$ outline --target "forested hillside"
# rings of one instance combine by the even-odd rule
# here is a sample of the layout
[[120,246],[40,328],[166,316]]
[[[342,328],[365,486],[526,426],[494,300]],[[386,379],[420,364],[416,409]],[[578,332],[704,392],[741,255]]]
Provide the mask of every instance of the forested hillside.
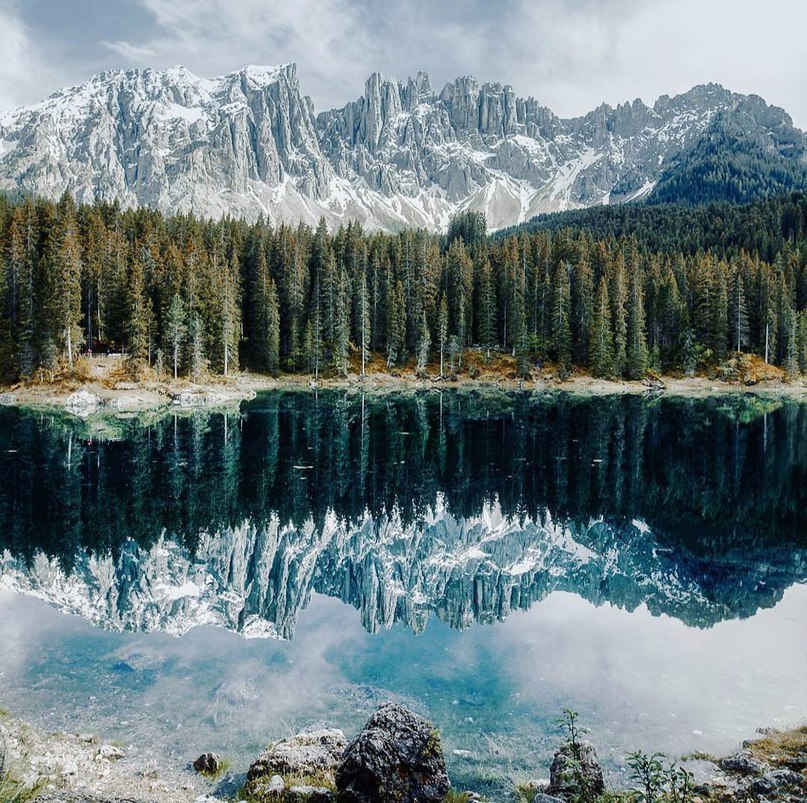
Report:
[[773,109],[761,110],[771,119],[763,136],[751,114],[736,109],[718,113],[702,137],[673,157],[664,169],[648,199],[649,203],[678,203],[694,205],[716,202],[744,203],[757,199],[767,199],[786,192],[803,189],[807,186],[804,135],[790,124],[790,119],[782,113],[778,120]]
[[802,262],[807,260],[807,192],[780,195],[767,200],[750,202],[746,204],[716,203],[694,207],[682,204],[650,204],[634,203],[615,206],[605,206],[537,216],[525,224],[497,232],[494,237],[501,240],[514,235],[568,231],[572,233],[585,231],[594,239],[636,237],[643,247],[652,252],[693,254],[710,251],[721,257],[734,257],[745,251],[772,262],[787,245],[798,250]]
[[[483,216],[468,213],[454,220],[445,238],[411,230],[395,235],[367,234],[354,224],[329,233],[323,221],[317,229],[226,221],[208,222],[184,216],[168,218],[149,210],[127,211],[108,205],[78,206],[67,195],[58,203],[27,200],[0,202],[0,240],[2,244],[0,362],[6,379],[51,378],[57,370],[71,370],[81,350],[125,352],[130,373],[137,378],[147,365],[165,375],[227,374],[241,367],[274,374],[280,371],[346,374],[351,366],[382,355],[389,370],[405,364],[418,372],[459,373],[467,367],[464,356],[470,347],[485,360],[502,351],[516,356],[519,374],[528,376],[537,361],[551,360],[563,374],[576,367],[599,376],[643,377],[649,369],[686,372],[720,363],[736,351],[753,352],[792,375],[807,371],[807,271],[803,243],[806,200],[799,196],[767,206],[714,208],[730,218],[738,239],[730,245],[716,242],[722,225],[700,213],[688,217],[680,208],[647,210],[642,227],[622,224],[627,238],[606,237],[594,216],[591,235],[579,224],[576,231],[541,231],[488,240]],[[687,242],[700,231],[702,249],[662,246],[652,223]],[[757,254],[754,237],[782,247]],[[755,213],[767,224],[750,227]]]

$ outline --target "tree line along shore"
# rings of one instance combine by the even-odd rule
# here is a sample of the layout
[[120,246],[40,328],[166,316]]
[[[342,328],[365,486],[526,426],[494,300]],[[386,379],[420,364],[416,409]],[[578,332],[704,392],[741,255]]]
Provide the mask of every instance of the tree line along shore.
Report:
[[[750,359],[791,379],[807,372],[807,253],[801,233],[784,240],[772,259],[764,259],[735,237],[731,249],[705,233],[701,251],[678,251],[672,239],[660,250],[657,236],[652,251],[638,234],[596,240],[584,230],[559,229],[515,232],[506,237],[488,237],[483,214],[465,213],[452,220],[446,236],[411,230],[392,235],[366,232],[353,223],[330,233],[322,220],[316,228],[231,220],[206,221],[187,216],[166,217],[149,209],[123,210],[113,204],[76,205],[68,194],[59,201],[0,199],[0,379],[50,381],[74,374],[80,354],[121,353],[129,379],[228,376],[241,368],[266,374],[312,374],[318,379],[372,371],[395,373],[406,367],[416,376],[477,377],[491,365],[508,364],[509,378],[528,379],[549,364],[560,379],[577,370],[597,378],[639,380],[652,372],[690,376],[703,370],[724,378],[740,376]],[[797,208],[807,221],[807,201]],[[747,235],[750,248],[759,232]]]

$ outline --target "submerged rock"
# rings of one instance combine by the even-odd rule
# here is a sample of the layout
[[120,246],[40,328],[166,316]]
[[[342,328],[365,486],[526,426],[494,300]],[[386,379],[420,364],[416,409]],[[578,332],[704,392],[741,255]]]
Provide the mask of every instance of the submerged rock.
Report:
[[95,760],[105,760],[115,761],[123,758],[125,754],[121,748],[108,744],[103,744],[98,749],[95,756]]
[[373,714],[363,729],[350,744],[345,751],[336,773],[337,799],[340,803],[381,803],[386,800],[401,803],[441,803],[450,789],[439,735],[432,724],[399,704],[385,703]]
[[297,777],[316,776],[332,779],[341,755],[347,744],[344,734],[341,730],[330,728],[317,728],[303,731],[293,736],[273,744],[250,766],[247,776],[248,781],[274,776],[292,775]]
[[97,411],[102,402],[101,398],[95,394],[83,388],[66,397],[65,406],[67,410],[81,417],[87,416]]
[[571,745],[565,744],[556,752],[550,770],[550,784],[547,790],[549,796],[557,796],[564,797],[568,795],[585,794],[591,796],[598,796],[603,792],[604,788],[603,774],[594,748],[587,740],[579,744],[579,759],[576,761],[573,755]]
[[207,752],[199,756],[193,763],[193,768],[198,772],[203,774],[214,775],[218,774],[223,769],[223,763],[219,755],[215,753]]
[[180,407],[185,408],[204,407],[206,403],[205,393],[198,391],[188,390],[186,389],[173,394],[171,396],[173,404]]

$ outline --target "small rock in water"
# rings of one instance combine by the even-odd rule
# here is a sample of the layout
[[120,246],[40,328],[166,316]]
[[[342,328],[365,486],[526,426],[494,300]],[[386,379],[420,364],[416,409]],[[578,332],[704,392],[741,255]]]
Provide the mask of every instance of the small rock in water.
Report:
[[77,735],[78,741],[85,744],[92,744],[96,742],[96,736],[92,734],[86,733],[82,733]]
[[172,395],[173,404],[185,408],[201,407],[205,406],[206,400],[203,392],[190,390],[183,390]]
[[98,760],[100,759],[115,760],[121,759],[126,755],[122,749],[110,744],[104,744],[99,747],[96,753],[95,759]]
[[247,776],[248,781],[280,774],[304,776],[320,773],[332,776],[347,744],[344,734],[341,730],[329,728],[320,728],[305,731],[271,745],[249,768]]
[[193,762],[193,766],[196,771],[203,774],[214,775],[219,773],[223,766],[221,758],[217,753],[207,752],[201,755]]
[[82,417],[90,415],[97,410],[101,403],[101,398],[87,390],[83,388],[68,396],[65,402],[65,407],[71,412]]

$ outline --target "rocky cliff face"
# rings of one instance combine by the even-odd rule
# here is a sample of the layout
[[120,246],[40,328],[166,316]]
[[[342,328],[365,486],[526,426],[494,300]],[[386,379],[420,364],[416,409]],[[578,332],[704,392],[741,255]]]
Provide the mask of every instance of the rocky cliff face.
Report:
[[718,565],[680,550],[663,549],[641,521],[620,529],[601,520],[576,525],[552,522],[512,521],[492,505],[475,518],[459,520],[440,510],[418,525],[403,525],[397,517],[369,518],[350,527],[330,516],[322,528],[283,526],[276,519],[266,528],[256,528],[247,520],[239,528],[202,535],[194,555],[167,538],[147,549],[130,540],[117,558],[80,551],[70,574],[41,552],[31,563],[6,553],[0,557],[0,587],[37,596],[67,612],[81,615],[99,626],[115,630],[163,631],[179,635],[201,624],[225,627],[251,637],[293,638],[297,620],[314,592],[338,598],[358,609],[364,626],[370,633],[400,622],[420,633],[433,615],[457,629],[504,619],[513,610],[525,610],[557,589],[574,593],[598,605],[606,602],[631,610],[645,603],[652,613],[673,616],[692,626],[707,627],[725,619],[745,617],[778,601],[786,588],[807,577],[807,563],[801,551],[765,556],[765,561]]
[[[250,67],[214,80],[202,80],[184,69],[105,72],[83,85],[59,92],[36,106],[17,110],[0,118],[0,138],[4,145],[0,159],[0,187],[56,196],[67,190],[83,201],[116,199],[125,205],[143,205],[174,212],[193,212],[215,216],[230,214],[254,217],[261,208],[284,208],[281,202],[289,191],[315,201],[327,193],[334,174],[320,152],[311,102],[301,96],[294,64],[275,68]],[[292,212],[291,199],[286,198],[286,210]]]
[[732,111],[751,125],[754,140],[789,146],[788,155],[803,160],[805,137],[782,111],[766,105],[760,98],[735,95],[716,85],[700,86],[681,96],[660,98],[651,109],[639,100],[613,108],[603,105],[583,117],[563,121],[533,99],[518,98],[510,86],[461,77],[435,92],[425,72],[403,83],[374,73],[367,81],[363,95],[341,109],[315,114],[311,100],[302,94],[294,64],[275,68],[252,67],[212,80],[198,78],[185,69],[106,72],[79,86],[59,92],[41,103],[0,116],[0,189],[55,197],[68,190],[84,202],[98,197],[131,205],[217,217],[227,214],[255,219],[260,213],[275,221],[314,223],[323,214],[332,225],[357,219],[369,227],[390,230],[412,225],[437,230],[445,227],[451,215],[466,208],[486,212],[491,229],[518,223],[537,213],[633,200],[649,193],[672,158],[704,136],[716,115]]

